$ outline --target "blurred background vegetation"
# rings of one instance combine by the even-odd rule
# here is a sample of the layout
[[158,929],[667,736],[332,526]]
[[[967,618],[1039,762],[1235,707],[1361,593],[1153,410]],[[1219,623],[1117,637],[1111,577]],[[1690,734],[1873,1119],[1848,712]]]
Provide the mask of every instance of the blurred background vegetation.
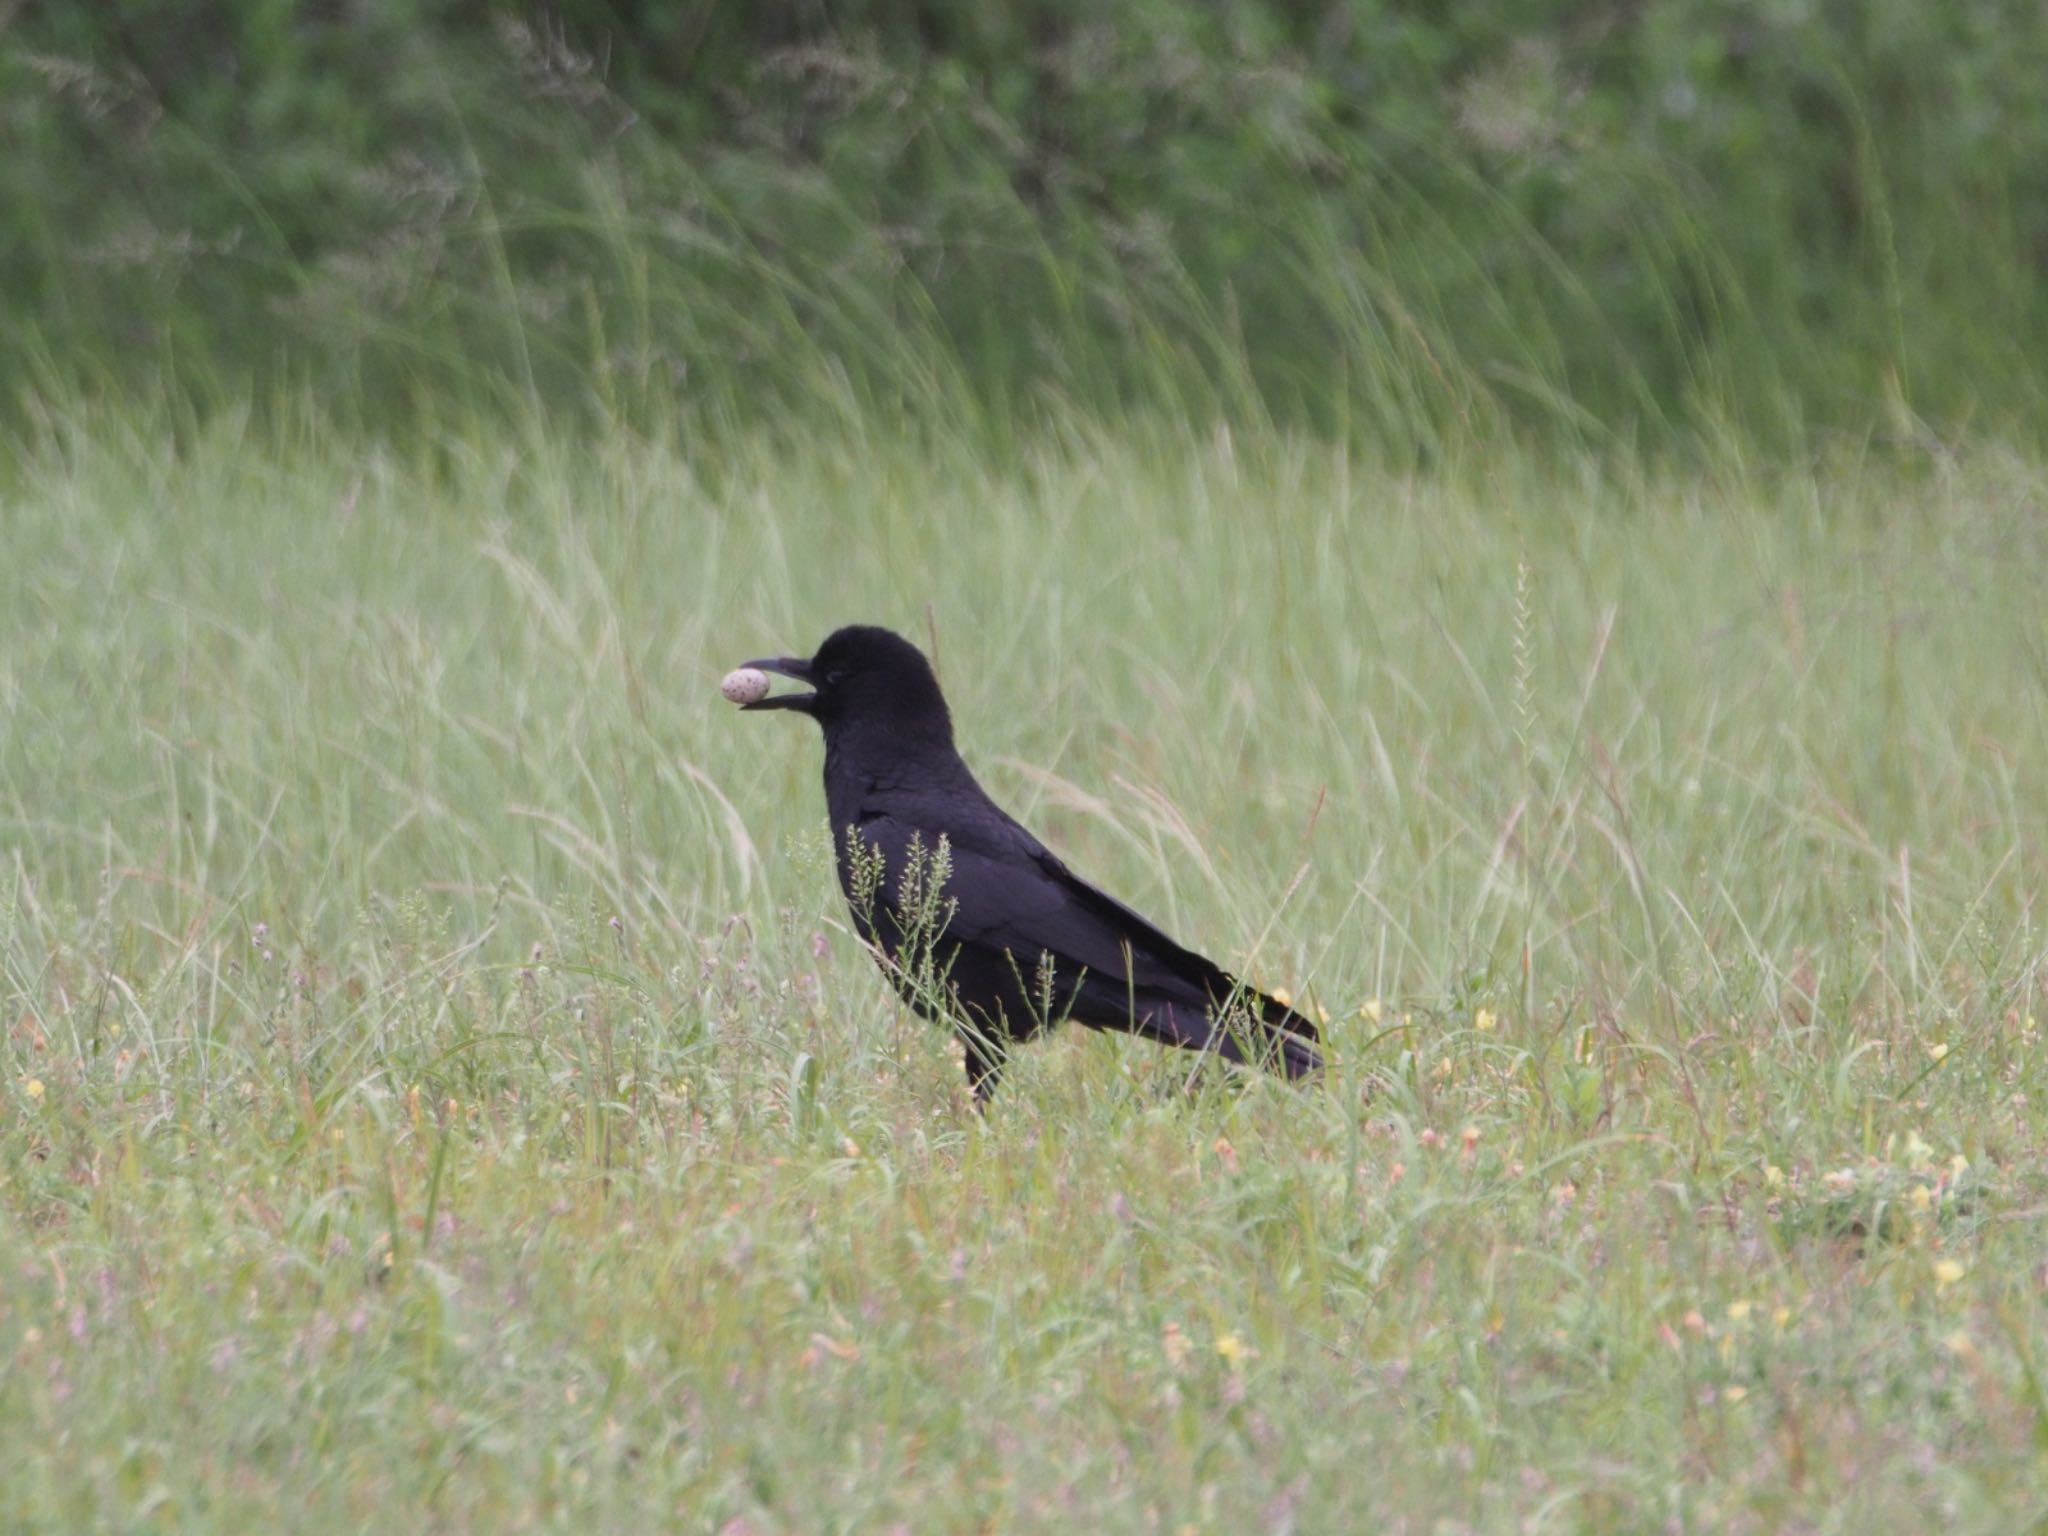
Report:
[[1105,414],[1152,409],[1309,428],[1372,443],[1394,463],[1428,464],[1454,435],[1683,450],[1722,439],[1793,453],[1834,438],[1935,443],[1966,432],[2035,441],[2048,414],[2048,17],[2037,0],[1453,0],[1120,0],[756,0],[126,0],[110,5],[0,0],[0,400],[13,427],[78,398],[170,399],[184,412],[295,394],[372,431],[492,410],[641,431],[819,421],[848,410],[1013,434],[1049,406]]

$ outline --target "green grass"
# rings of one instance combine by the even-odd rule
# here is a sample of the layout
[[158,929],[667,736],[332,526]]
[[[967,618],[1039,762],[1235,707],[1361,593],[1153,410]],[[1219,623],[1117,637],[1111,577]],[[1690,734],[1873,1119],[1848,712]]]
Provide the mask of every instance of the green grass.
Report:
[[[307,408],[254,428],[65,415],[6,482],[0,611],[0,1522],[13,1529],[1154,1530],[2021,1531],[2048,1516],[2043,1247],[2048,951],[2036,926],[2048,825],[2048,634],[2041,623],[2048,469],[1986,448],[1914,469],[1844,457],[1799,473],[1659,474],[1453,459],[1418,481],[1313,441],[1147,426],[1057,431],[995,463],[954,434],[595,444],[452,428],[415,456],[346,436]],[[970,1113],[944,1038],[898,1011],[848,933],[827,863],[815,733],[800,720],[737,716],[714,689],[725,667],[859,617],[934,635],[968,759],[1066,857],[1197,945],[1330,1013],[1334,1067],[1311,1088],[1188,1073],[1189,1059],[1075,1030],[1025,1055],[985,1123]]]
[[131,0],[125,7],[8,4],[0,33],[0,431],[12,433],[52,399],[172,390],[221,409],[311,386],[333,411],[403,438],[443,410],[659,431],[679,403],[697,423],[816,413],[845,389],[916,418],[966,409],[998,433],[1042,404],[1283,422],[1433,470],[1481,425],[1565,445],[1636,444],[1679,456],[1721,431],[1780,456],[1823,436],[2046,442],[2048,38],[2036,0],[1878,0],[1862,5],[1640,0],[1593,21],[1571,0],[1447,8],[1121,0],[1112,10],[1041,0],[968,10],[908,0],[674,9],[637,0],[364,0],[314,7],[269,0]]

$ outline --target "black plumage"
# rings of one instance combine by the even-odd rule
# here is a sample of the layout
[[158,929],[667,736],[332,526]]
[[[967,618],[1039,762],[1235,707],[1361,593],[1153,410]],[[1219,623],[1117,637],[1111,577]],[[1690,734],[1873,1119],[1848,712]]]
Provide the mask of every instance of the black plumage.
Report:
[[840,877],[858,929],[906,1001],[923,1014],[953,1024],[965,1044],[968,1076],[978,1100],[990,1096],[1010,1046],[1066,1018],[1301,1076],[1321,1066],[1317,1028],[1303,1016],[1174,941],[1144,917],[1077,876],[987,796],[955,749],[949,712],[932,668],[916,646],[885,628],[854,626],[837,630],[810,659],[782,657],[747,664],[811,684],[812,692],[769,697],[744,707],[802,712],[818,720],[825,741],[824,782]]

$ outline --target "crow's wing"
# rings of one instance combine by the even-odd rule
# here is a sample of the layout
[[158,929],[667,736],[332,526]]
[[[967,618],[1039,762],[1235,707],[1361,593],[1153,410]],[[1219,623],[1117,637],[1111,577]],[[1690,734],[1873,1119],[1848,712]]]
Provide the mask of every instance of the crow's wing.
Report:
[[[1083,972],[1106,986],[1203,1010],[1221,1005],[1240,989],[1239,981],[1209,959],[1182,946],[1133,909],[1075,875],[1033,835],[987,799],[937,798],[913,791],[876,789],[869,792],[857,824],[861,834],[884,855],[890,874],[890,896],[915,844],[930,852],[943,836],[950,856],[945,898],[951,909],[946,940],[1011,956],[1024,977],[1032,977],[1042,955],[1050,954],[1056,976],[1070,984]],[[1244,987],[1243,998],[1270,1025],[1310,1041],[1318,1038],[1314,1024],[1262,993]]]

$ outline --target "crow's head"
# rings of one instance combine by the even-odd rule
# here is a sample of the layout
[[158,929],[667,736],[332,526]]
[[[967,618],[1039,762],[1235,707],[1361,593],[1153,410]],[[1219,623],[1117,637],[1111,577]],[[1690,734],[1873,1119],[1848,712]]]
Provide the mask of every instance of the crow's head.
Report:
[[884,730],[903,737],[933,736],[951,742],[950,716],[935,675],[922,652],[907,640],[884,627],[854,625],[833,632],[810,659],[787,657],[759,659],[746,664],[753,668],[786,676],[810,685],[812,691],[771,696],[742,706],[746,710],[788,709],[812,715],[830,735],[849,728]]

